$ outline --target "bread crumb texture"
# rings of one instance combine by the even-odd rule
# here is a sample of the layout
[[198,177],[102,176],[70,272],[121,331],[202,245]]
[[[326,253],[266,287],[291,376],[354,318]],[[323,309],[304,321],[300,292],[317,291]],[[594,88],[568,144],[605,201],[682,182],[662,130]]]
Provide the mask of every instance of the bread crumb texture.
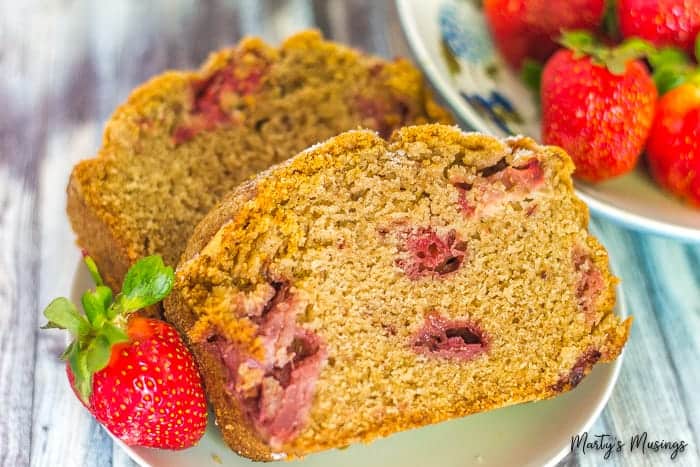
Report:
[[609,271],[607,252],[588,232],[588,210],[572,191],[572,160],[559,148],[539,146],[523,136],[501,140],[436,124],[402,128],[388,142],[370,131],[348,131],[304,152],[236,189],[202,221],[192,237],[176,273],[176,289],[166,303],[166,316],[190,338],[225,440],[235,451],[254,459],[290,458],[370,440],[399,431],[508,405],[553,397],[577,385],[595,363],[615,360],[626,341],[631,320],[622,321],[613,314],[616,280]]
[[167,264],[175,265],[195,225],[225,194],[248,177],[294,155],[306,147],[347,130],[360,127],[372,129],[386,136],[402,125],[432,122],[451,122],[449,115],[434,103],[418,71],[405,60],[386,61],[325,40],[315,31],[306,31],[290,37],[277,49],[256,38],[244,39],[238,46],[213,53],[198,72],[171,71],[154,78],[133,92],[126,103],[119,107],[107,123],[102,146],[97,157],[80,162],[73,170],[68,189],[68,213],[80,245],[94,256],[109,285],[118,286],[130,264],[146,254],[161,254]]

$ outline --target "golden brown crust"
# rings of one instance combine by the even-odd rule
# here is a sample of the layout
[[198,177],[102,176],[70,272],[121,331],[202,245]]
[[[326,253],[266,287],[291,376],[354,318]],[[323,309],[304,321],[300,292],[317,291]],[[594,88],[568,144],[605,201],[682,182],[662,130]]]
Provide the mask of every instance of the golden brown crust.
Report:
[[121,286],[121,281],[131,263],[127,250],[124,244],[115,238],[106,224],[97,217],[94,210],[90,209],[80,191],[80,185],[72,175],[67,188],[67,212],[73,228],[77,236],[77,243],[84,246],[87,253],[91,255],[99,265],[104,282],[114,290],[118,290]]
[[[214,410],[216,422],[224,440],[229,447],[241,455],[255,460],[268,461],[273,460],[271,449],[255,433],[247,422],[246,418],[237,405],[230,403],[230,396],[227,392],[228,378],[228,372],[220,360],[216,357],[206,348],[206,344],[192,342],[187,335],[183,333],[196,359],[200,373],[203,377],[207,399]],[[197,318],[188,307],[179,293],[175,289],[167,299],[165,316],[180,331],[193,328]]]
[[[265,461],[275,460],[271,448],[258,437],[236,405],[230,403],[230,396],[227,392],[228,371],[219,359],[214,356],[204,344],[192,341],[189,334],[197,320],[195,313],[187,305],[176,287],[166,300],[164,315],[186,338],[197,360],[199,369],[205,383],[207,398],[214,409],[218,427],[226,443],[236,452],[254,460]],[[220,203],[205,216],[195,229],[182,255],[180,262],[183,263],[195,257],[223,225],[231,221],[231,216],[237,212],[243,204],[255,196],[256,188],[256,181],[265,177],[269,170],[242,184],[222,199]]]
[[254,197],[256,190],[256,180],[264,176],[270,171],[265,171],[255,177],[243,183],[223,198],[200,222],[196,227],[186,246],[181,257],[180,262],[184,262],[196,255],[211,239],[221,227],[223,225],[231,220],[231,215],[240,209],[241,205]]
[[[267,230],[269,210],[279,201],[281,192],[296,194],[284,199],[305,199],[315,176],[336,167],[352,176],[357,172],[351,165],[366,166],[367,153],[391,151],[426,162],[431,152],[453,147],[459,149],[463,164],[484,167],[496,163],[504,153],[531,152],[545,158],[547,167],[554,172],[549,176],[567,196],[575,229],[561,237],[568,245],[583,248],[601,273],[604,286],[594,303],[596,323],[578,345],[574,342],[558,349],[561,368],[546,369],[547,378],[536,379],[531,387],[507,386],[506,381],[500,381],[492,388],[483,380],[485,394],[477,401],[454,400],[449,404],[426,408],[418,405],[399,412],[380,412],[382,423],[347,431],[310,428],[284,447],[284,453],[293,457],[358,441],[367,441],[399,431],[520,402],[550,398],[570,389],[589,372],[596,361],[610,361],[618,356],[627,338],[631,319],[621,322],[613,314],[616,280],[609,271],[606,251],[593,237],[587,234],[588,212],[586,206],[572,195],[572,162],[564,152],[557,148],[539,146],[529,138],[515,138],[502,141],[483,135],[463,133],[454,128],[438,125],[426,125],[401,129],[387,143],[370,132],[348,132],[308,150],[283,164],[272,168],[235,190],[202,220],[196,229],[182,257],[177,271],[178,279],[174,293],[166,302],[166,315],[186,336],[202,338],[196,325],[200,321],[225,328],[230,324],[229,309],[207,309],[207,284],[198,280],[219,282],[221,273],[237,266],[229,261],[228,252],[236,251],[242,264],[254,265],[267,260],[257,257],[265,252],[251,250],[249,257],[244,254],[258,230]],[[264,443],[241,415],[224,388],[227,372],[223,364],[208,351],[205,344],[193,342],[192,347],[203,365],[202,373],[225,440],[233,449],[255,460],[272,460],[273,450]],[[326,407],[329,402],[318,395],[313,410],[314,424],[322,424],[342,406]],[[293,218],[276,213],[275,225],[292,238],[297,238]],[[451,387],[441,388],[440,397],[461,393],[465,382],[454,376]],[[324,382],[319,390],[322,395],[339,397],[337,387],[329,383],[329,373],[323,373]],[[377,385],[395,384],[380,373]],[[230,337],[246,341],[246,336],[233,331]],[[580,332],[588,324],[570,324]],[[329,338],[324,332],[325,323],[317,332]],[[522,378],[531,377],[525,367]],[[237,273],[248,272],[243,266]],[[567,252],[562,258],[572,260]]]
[[[435,103],[416,69],[405,60],[388,61],[369,56],[323,39],[317,31],[305,31],[290,37],[278,48],[271,47],[258,38],[245,38],[236,47],[213,52],[200,70],[188,72],[169,71],[138,87],[110,118],[105,129],[103,143],[96,158],[80,162],[74,169],[68,191],[68,214],[80,245],[95,256],[99,267],[114,285],[120,283],[128,266],[141,257],[150,254],[161,254],[168,265],[176,263],[195,225],[223,195],[249,176],[285,159],[311,144],[340,132],[359,126],[392,128],[402,122],[395,115],[396,109],[375,109],[370,98],[365,103],[367,115],[351,112],[353,96],[340,95],[347,83],[365,79],[357,84],[368,91],[385,95],[390,102],[402,103],[404,99],[410,109],[407,123],[438,121],[451,122],[449,115]],[[244,91],[236,100],[225,94],[224,104],[233,108],[228,122],[207,127],[194,104],[195,90],[218,72],[232,66],[235,80],[250,71],[268,70],[278,63],[283,64],[265,80],[259,93]],[[182,127],[196,135],[179,142],[175,136]],[[376,112],[387,115],[386,121],[379,121]],[[307,68],[321,72],[318,79]],[[316,95],[314,88],[329,95]],[[114,250],[115,258],[109,258],[109,250]]]

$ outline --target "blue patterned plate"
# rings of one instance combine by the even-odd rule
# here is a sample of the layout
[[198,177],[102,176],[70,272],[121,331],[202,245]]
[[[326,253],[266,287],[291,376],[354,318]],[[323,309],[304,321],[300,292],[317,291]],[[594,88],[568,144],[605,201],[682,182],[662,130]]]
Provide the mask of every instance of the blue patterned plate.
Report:
[[[465,128],[500,136],[523,134],[539,139],[540,131],[539,111],[533,95],[507,66],[494,47],[478,0],[397,0],[399,15],[414,57],[438,92]],[[700,211],[683,204],[657,187],[641,166],[630,174],[599,184],[576,183],[577,193],[588,205],[593,213],[634,229],[668,236],[688,241],[700,241]]]

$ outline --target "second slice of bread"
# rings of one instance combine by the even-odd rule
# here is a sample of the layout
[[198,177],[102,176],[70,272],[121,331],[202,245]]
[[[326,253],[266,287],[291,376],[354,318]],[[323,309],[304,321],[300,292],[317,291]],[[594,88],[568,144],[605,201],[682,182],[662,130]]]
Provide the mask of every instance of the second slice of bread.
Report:
[[609,272],[606,250],[588,233],[588,210],[572,191],[572,161],[561,149],[539,146],[527,138],[497,139],[438,124],[403,128],[388,142],[369,131],[354,131],[337,136],[240,186],[199,224],[177,269],[175,290],[166,302],[166,315],[190,341],[225,440],[238,453],[259,460],[296,457],[432,423],[513,404],[553,397],[577,385],[596,362],[616,359],[626,341],[630,320],[622,322],[613,312],[616,280]]

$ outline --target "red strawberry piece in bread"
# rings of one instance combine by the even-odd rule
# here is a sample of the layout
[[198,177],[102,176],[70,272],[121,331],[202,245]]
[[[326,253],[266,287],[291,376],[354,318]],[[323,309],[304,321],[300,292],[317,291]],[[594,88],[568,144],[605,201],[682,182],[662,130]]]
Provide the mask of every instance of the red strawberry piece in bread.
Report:
[[675,46],[692,53],[695,41],[700,29],[700,0],[618,0],[617,8],[620,30],[624,37],[637,37],[647,40],[657,46]]
[[559,47],[556,42],[563,30],[578,29],[594,30],[598,28],[602,21],[605,9],[605,0],[572,0],[568,1],[528,0],[484,0],[484,12],[495,42],[500,51],[509,64],[515,68],[520,68],[526,58],[543,62]]
[[673,193],[700,208],[700,81],[697,77],[665,93],[659,100],[655,117],[648,140],[646,153],[650,171],[658,183]]
[[575,176],[586,181],[597,182],[627,173],[634,167],[643,149],[652,123],[657,95],[656,87],[644,64],[636,58],[649,53],[653,48],[642,40],[632,40],[612,49],[601,46],[589,34],[582,32],[574,32],[563,35],[563,43],[567,48],[556,53],[545,65],[541,80],[542,138],[545,143],[562,147],[570,154],[576,166]]
[[74,304],[65,298],[54,299],[43,312],[50,321],[45,328],[68,329],[75,338],[62,357],[67,360],[66,369],[71,386],[80,400],[96,419],[118,438],[127,444],[165,449],[183,449],[195,445],[203,435],[207,425],[207,407],[200,376],[190,352],[175,329],[167,323],[133,313],[158,302],[170,292],[174,279],[172,268],[165,267],[160,256],[152,256],[141,259],[128,271],[120,294],[115,297],[110,289],[105,286],[93,260],[86,256],[85,260],[97,285],[95,289],[84,294],[81,299],[86,315],[80,314]]

